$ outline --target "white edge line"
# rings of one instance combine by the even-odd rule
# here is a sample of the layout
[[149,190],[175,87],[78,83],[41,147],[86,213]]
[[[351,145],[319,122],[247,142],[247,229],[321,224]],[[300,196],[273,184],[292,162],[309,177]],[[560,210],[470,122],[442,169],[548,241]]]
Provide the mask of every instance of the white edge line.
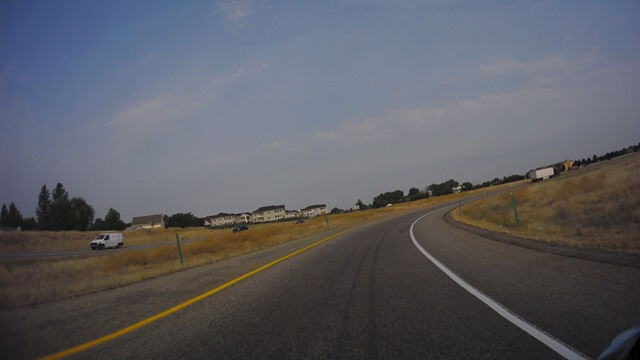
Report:
[[449,277],[464,289],[484,303],[501,316],[539,341],[560,355],[567,359],[574,359],[579,360],[588,359],[586,356],[543,331],[521,318],[505,307],[489,297],[465,281],[426,251],[417,241],[413,232],[414,225],[423,218],[443,209],[439,209],[430,212],[422,216],[412,223],[410,230],[410,235],[413,242],[420,252]]

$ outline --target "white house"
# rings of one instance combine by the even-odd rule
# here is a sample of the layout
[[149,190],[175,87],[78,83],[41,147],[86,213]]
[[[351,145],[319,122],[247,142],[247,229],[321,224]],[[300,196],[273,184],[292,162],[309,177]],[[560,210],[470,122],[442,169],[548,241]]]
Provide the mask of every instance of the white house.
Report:
[[249,223],[251,220],[251,213],[241,213],[235,215],[235,222],[238,223]]
[[232,214],[224,213],[219,213],[219,214],[207,217],[204,219],[205,226],[212,226],[212,227],[229,225],[236,223],[236,215]]
[[287,210],[286,209],[284,218],[286,219],[290,219],[302,217],[302,215],[300,211],[298,210]]
[[304,209],[301,210],[303,218],[304,217],[315,217],[323,214],[327,214],[327,208],[325,204],[320,204],[316,205],[313,205],[309,206]]
[[285,215],[285,205],[275,205],[262,207],[253,212],[251,216],[251,222],[257,223],[262,222],[266,222],[279,220],[284,219]]

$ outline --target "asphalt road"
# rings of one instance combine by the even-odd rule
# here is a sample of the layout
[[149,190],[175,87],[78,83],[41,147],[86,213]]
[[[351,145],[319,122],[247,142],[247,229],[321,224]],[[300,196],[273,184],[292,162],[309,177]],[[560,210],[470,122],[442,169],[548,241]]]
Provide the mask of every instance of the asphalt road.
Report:
[[[272,266],[202,300],[121,336],[72,355],[78,358],[149,358],[164,359],[187,358],[421,358],[553,359],[561,357],[547,346],[508,321],[455,282],[424,255],[412,241],[410,228],[417,218],[435,209],[426,209],[362,227],[340,235]],[[441,220],[446,208],[421,219],[413,226],[413,233],[418,245],[471,285],[525,321],[581,354],[594,358],[606,348],[613,337],[627,328],[640,325],[640,269],[555,255],[490,240],[452,226]],[[275,248],[109,291],[27,308],[0,312],[0,352],[10,358],[29,358],[49,355],[115,332],[157,314],[322,238],[317,235]]]

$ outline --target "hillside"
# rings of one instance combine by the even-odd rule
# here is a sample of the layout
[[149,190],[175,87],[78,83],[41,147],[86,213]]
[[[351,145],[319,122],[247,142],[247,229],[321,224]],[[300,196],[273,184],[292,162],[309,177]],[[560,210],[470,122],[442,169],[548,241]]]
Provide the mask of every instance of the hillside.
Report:
[[461,213],[457,210],[452,212],[453,219],[486,229],[538,240],[566,245],[635,253],[640,253],[640,169],[640,154],[634,153],[564,173],[554,178],[517,190],[513,192],[517,207],[519,226],[515,225],[514,214],[510,196],[506,193],[479,200],[463,206]]

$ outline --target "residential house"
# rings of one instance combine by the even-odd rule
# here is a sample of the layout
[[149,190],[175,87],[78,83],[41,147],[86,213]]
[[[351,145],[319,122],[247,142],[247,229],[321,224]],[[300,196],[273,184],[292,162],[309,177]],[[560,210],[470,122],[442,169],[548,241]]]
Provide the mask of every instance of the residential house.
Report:
[[149,215],[145,216],[133,217],[130,228],[134,230],[142,229],[165,228],[164,218],[163,214],[158,214],[154,215]]
[[251,213],[241,213],[235,215],[236,219],[235,222],[238,223],[249,223],[251,220]]
[[316,204],[318,205],[313,205],[306,207],[307,208],[301,210],[303,218],[304,217],[315,217],[323,214],[327,214],[327,208],[325,204]]
[[298,210],[287,210],[286,209],[284,218],[286,219],[290,219],[302,217],[301,212]]
[[279,220],[284,219],[285,213],[285,205],[274,205],[262,207],[253,212],[251,216],[251,222],[255,223],[264,222],[275,221]]
[[219,214],[211,216],[205,218],[205,226],[210,226],[215,227],[228,225],[236,223],[236,215],[232,214],[224,213],[219,213]]

